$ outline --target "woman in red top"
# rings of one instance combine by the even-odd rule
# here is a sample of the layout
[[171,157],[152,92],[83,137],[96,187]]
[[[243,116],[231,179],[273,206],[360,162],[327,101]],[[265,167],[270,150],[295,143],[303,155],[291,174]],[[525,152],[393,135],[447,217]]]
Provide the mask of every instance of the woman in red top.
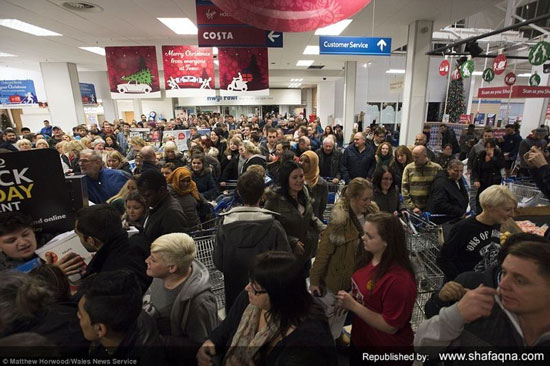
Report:
[[362,239],[365,251],[357,265],[358,270],[352,276],[352,292],[338,291],[338,305],[354,313],[351,336],[352,348],[361,352],[376,353],[394,353],[398,352],[411,353],[414,337],[410,322],[416,295],[416,285],[414,271],[408,256],[404,230],[398,218],[391,214],[381,212],[367,216]]

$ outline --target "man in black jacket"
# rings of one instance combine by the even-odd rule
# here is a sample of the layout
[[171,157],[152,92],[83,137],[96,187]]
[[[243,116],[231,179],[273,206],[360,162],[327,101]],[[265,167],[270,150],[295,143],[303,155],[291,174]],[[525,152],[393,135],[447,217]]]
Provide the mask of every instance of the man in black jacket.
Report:
[[333,139],[328,137],[323,140],[322,147],[316,150],[316,154],[318,155],[319,159],[319,168],[321,177],[327,177],[332,178],[332,183],[337,184],[341,178],[340,165],[341,158],[342,154],[339,150],[335,149],[335,143]]
[[142,175],[146,170],[153,170],[160,171],[160,169],[158,165],[157,164],[157,160],[156,155],[154,149],[150,146],[144,146],[140,151],[143,161],[142,166],[140,171]]
[[367,145],[366,138],[361,132],[357,132],[354,136],[354,143],[349,145],[345,150],[341,162],[341,167],[342,177],[345,181],[347,183],[356,177],[360,177],[364,178],[371,177],[376,165],[375,157],[375,153],[371,147]]
[[152,280],[146,274],[146,267],[145,260],[149,254],[144,246],[135,244],[134,237],[130,243],[127,232],[123,228],[119,212],[112,206],[105,204],[101,204],[83,208],[76,213],[75,231],[84,247],[90,252],[96,252],[85,271],[84,277],[88,277],[94,274],[117,270],[126,270],[133,273],[137,277],[143,293],[147,290]]
[[241,293],[248,282],[248,275],[256,255],[271,250],[291,252],[286,233],[279,221],[275,219],[275,213],[258,207],[263,197],[265,186],[264,180],[261,175],[252,171],[244,173],[239,179],[237,185],[237,191],[244,204],[244,207],[236,207],[225,213],[222,224],[218,229],[213,257],[214,264],[224,274],[226,305],[226,312],[230,309],[237,296]]
[[167,183],[165,177],[158,170],[149,170],[140,175],[137,184],[139,193],[145,200],[149,208],[149,214],[146,219],[144,225],[144,235],[152,242],[162,235],[177,232],[185,232],[188,227],[183,211],[180,204],[175,198],[171,196],[167,188]]
[[115,271],[102,273],[85,280],[81,288],[82,297],[79,301],[77,314],[80,321],[80,327],[85,338],[92,342],[89,355],[94,358],[139,359],[139,364],[146,365],[154,364],[159,365],[163,364],[163,358],[160,340],[154,321],[147,315],[141,312],[142,302],[142,293],[134,275],[125,271]]
[[462,217],[465,213],[468,206],[469,200],[468,192],[465,187],[462,179],[464,166],[460,160],[454,159],[449,162],[447,169],[438,172],[432,184],[428,201],[427,210],[433,214],[441,214],[446,216],[433,222],[439,223]]

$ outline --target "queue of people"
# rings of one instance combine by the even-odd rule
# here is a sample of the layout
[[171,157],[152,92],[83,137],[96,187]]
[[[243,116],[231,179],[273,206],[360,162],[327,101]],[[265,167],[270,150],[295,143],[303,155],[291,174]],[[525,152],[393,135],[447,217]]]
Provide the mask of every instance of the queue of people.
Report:
[[[92,206],[78,210],[74,230],[85,249],[95,255],[87,265],[79,256],[50,257],[29,274],[0,272],[0,306],[11,311],[0,312],[0,347],[10,347],[27,335],[25,344],[45,347],[55,355],[86,355],[99,358],[136,358],[145,364],[252,365],[338,365],[337,347],[344,345],[355,365],[363,352],[376,354],[426,352],[425,346],[458,349],[479,343],[503,347],[548,347],[548,249],[548,242],[542,237],[515,237],[505,249],[500,246],[499,228],[514,214],[518,199],[501,183],[508,159],[521,155],[516,134],[497,142],[486,129],[483,140],[469,150],[472,186],[477,188],[477,215],[466,218],[470,197],[463,177],[464,165],[456,156],[463,151],[450,127],[442,125],[443,151],[438,158],[427,146],[426,134],[418,135],[414,147],[392,146],[383,127],[355,133],[348,147],[341,149],[342,133],[299,117],[287,119],[279,115],[237,120],[231,116],[203,115],[153,125],[143,122],[162,136],[163,129],[190,129],[191,135],[186,151],[168,139],[159,147],[129,135],[130,125],[124,122],[105,123],[102,130],[92,134],[85,126],[77,126],[70,141],[54,127],[49,142],[58,149],[66,174],[83,173]],[[418,288],[416,270],[411,261],[401,217],[409,212],[440,215],[453,226],[436,259],[447,282],[430,301],[431,317],[414,333],[410,324]],[[34,252],[50,238],[33,232],[32,218],[19,213],[1,213],[0,218],[0,270],[11,270],[37,258]],[[220,214],[212,255],[213,265],[224,274],[225,309],[218,309],[207,266],[197,259],[197,246],[191,234],[214,216],[213,203],[221,195],[239,203]],[[531,175],[548,191],[548,162],[537,144],[522,154]],[[336,186],[340,192],[327,215],[330,190]],[[352,324],[349,343],[343,326]],[[80,284],[68,280],[73,274],[81,277]],[[138,233],[129,237],[127,229],[136,226]],[[494,326],[502,335],[481,330]],[[207,136],[200,136],[198,128],[211,130]],[[520,319],[519,325],[510,325],[507,319]],[[518,278],[528,279],[531,291]],[[26,143],[20,143],[19,150],[26,151]]]

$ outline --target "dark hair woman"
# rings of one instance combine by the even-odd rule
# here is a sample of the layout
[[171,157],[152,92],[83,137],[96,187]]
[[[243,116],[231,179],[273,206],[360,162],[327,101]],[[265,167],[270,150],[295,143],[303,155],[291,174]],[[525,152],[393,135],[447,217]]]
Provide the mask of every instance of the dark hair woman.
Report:
[[396,148],[394,152],[394,160],[390,163],[389,167],[393,169],[395,173],[396,183],[400,190],[401,188],[401,184],[403,172],[405,168],[408,164],[413,163],[412,153],[407,146],[401,145]]
[[481,213],[482,209],[479,200],[479,196],[484,190],[492,185],[499,185],[502,181],[501,169],[505,168],[505,160],[501,151],[496,148],[496,141],[493,139],[488,139],[485,143],[485,150],[480,152],[474,161],[473,165],[472,174],[474,182],[474,187],[477,189],[476,202],[477,213]]
[[215,147],[218,151],[218,155],[215,157],[221,162],[225,151],[227,146],[227,142],[224,137],[223,134],[223,129],[219,128],[216,128],[211,131],[210,135],[211,147]]
[[240,157],[239,148],[242,143],[242,139],[235,136],[231,138],[229,143],[223,154],[221,161],[221,166],[222,172],[220,178],[220,186],[225,187],[228,181],[237,181],[239,174],[240,169],[239,166],[240,164],[241,168],[245,161],[245,159]]
[[218,190],[210,168],[204,154],[193,154],[191,161],[191,165],[192,177],[197,186],[198,191],[208,200],[214,200],[218,194]]
[[118,144],[117,141],[116,137],[113,135],[106,135],[105,138],[105,144],[104,149],[107,151],[117,151],[122,154],[122,150]]
[[394,171],[387,166],[381,166],[375,170],[373,177],[374,193],[373,199],[377,204],[381,211],[391,213],[397,215],[404,206],[400,203],[399,196],[399,191],[396,185],[396,179]]
[[280,166],[279,173],[279,185],[272,191],[266,191],[267,200],[265,204],[265,208],[280,214],[277,218],[285,229],[289,243],[294,252],[300,259],[305,266],[306,274],[311,267],[311,259],[315,252],[317,246],[319,233],[326,227],[314,214],[311,197],[305,184],[304,172],[301,166],[297,163],[293,161],[287,161]]
[[351,337],[352,347],[356,349],[368,349],[372,352],[412,351],[414,337],[410,322],[416,295],[416,287],[415,276],[408,254],[403,226],[397,217],[388,213],[368,214],[364,227],[363,244],[364,251],[358,262],[358,269],[352,276],[352,292],[339,291],[338,296],[338,305],[354,313]]
[[314,302],[307,290],[306,283],[302,273],[303,265],[289,252],[267,252],[257,256],[249,277],[249,283],[233,305],[227,317],[221,325],[212,332],[209,338],[202,346],[197,355],[199,365],[209,365],[217,352],[224,350],[222,365],[338,365],[334,345],[322,308]]

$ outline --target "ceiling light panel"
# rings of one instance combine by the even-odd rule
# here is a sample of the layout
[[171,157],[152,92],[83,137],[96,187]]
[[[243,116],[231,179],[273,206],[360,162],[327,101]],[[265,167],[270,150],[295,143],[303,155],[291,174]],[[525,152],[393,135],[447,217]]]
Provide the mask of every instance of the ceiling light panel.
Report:
[[104,48],[100,47],[78,47],[81,49],[90,52],[98,54],[104,56],[106,55],[105,50]]
[[314,63],[314,60],[298,60],[296,66],[303,66],[308,67]]
[[21,21],[16,19],[0,19],[0,25],[6,27],[23,32],[31,34],[37,36],[62,36],[62,34],[57,33],[37,26],[27,23]]
[[307,45],[303,52],[304,55],[319,55],[319,46],[317,45]]
[[175,33],[179,35],[194,35],[198,34],[198,29],[192,21],[188,18],[156,18],[161,22],[169,28]]
[[345,19],[341,21],[331,25],[321,28],[320,28],[315,31],[315,35],[332,36],[336,36],[341,34],[349,25],[352,21],[352,19]]
[[0,52],[0,57],[16,57],[16,55],[10,54],[8,53]]

